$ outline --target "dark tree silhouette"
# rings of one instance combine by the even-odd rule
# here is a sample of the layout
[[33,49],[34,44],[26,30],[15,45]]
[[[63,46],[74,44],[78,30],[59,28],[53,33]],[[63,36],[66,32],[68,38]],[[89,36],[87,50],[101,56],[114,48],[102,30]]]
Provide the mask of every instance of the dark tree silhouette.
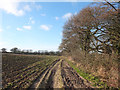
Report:
[[2,53],[6,53],[7,51],[7,49],[5,48],[3,48],[1,49]]

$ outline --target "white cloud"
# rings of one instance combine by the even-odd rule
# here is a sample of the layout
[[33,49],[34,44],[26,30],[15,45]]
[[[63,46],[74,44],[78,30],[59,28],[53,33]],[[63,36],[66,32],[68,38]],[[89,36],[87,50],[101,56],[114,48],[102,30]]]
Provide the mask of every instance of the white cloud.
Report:
[[60,19],[58,18],[60,17],[55,17],[56,20]]
[[7,12],[8,13],[12,14],[16,16],[20,16],[24,15],[24,11],[20,9],[18,9],[19,3],[19,1],[11,0],[1,0],[0,5],[0,9],[1,9]]
[[28,25],[26,25],[21,28],[17,28],[16,27],[17,31],[22,31],[24,29],[31,30],[32,27]]
[[22,29],[20,28],[15,28],[19,31],[22,31]]
[[42,16],[46,16],[46,14],[39,14]]
[[62,17],[62,18],[66,19],[71,17],[72,15],[72,13],[68,13],[66,14]]
[[24,29],[31,30],[31,26],[23,26]]
[[29,5],[25,5],[24,8],[24,10],[29,11],[31,11],[31,9]]
[[50,25],[40,25],[40,28],[47,31],[51,29],[52,26]]

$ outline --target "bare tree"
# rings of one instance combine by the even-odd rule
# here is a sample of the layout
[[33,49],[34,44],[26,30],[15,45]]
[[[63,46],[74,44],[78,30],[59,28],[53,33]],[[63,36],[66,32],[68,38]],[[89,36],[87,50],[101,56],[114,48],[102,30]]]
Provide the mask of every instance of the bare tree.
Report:
[[19,53],[20,51],[16,46],[14,49],[13,47],[10,51],[13,53]]
[[2,53],[6,53],[7,51],[7,49],[5,48],[3,48],[1,49]]
[[63,39],[61,44],[60,47],[61,50],[66,52],[72,55],[73,54],[75,53],[72,53],[79,50],[83,50],[85,51],[85,55],[91,51],[95,51],[103,53],[110,54],[112,53],[112,51],[116,52],[118,55],[120,52],[120,26],[117,14],[118,14],[116,10],[113,9],[115,8],[109,8],[111,7],[110,5],[106,7],[104,4],[99,4],[98,2],[98,4],[94,6],[90,6],[82,10],[76,15],[75,15],[68,20],[64,26],[63,35]]

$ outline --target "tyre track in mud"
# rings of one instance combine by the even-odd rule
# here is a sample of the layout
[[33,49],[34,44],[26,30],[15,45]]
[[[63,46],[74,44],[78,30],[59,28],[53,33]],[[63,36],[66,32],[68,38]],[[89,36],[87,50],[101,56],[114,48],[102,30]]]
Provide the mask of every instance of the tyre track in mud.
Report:
[[57,60],[49,67],[42,73],[38,79],[34,82],[30,88],[39,89],[43,89],[58,88],[63,88],[67,89],[66,88],[74,90],[74,89],[79,88],[79,89],[82,88],[91,89],[92,87],[88,84],[85,82],[85,79],[78,75],[73,68],[69,66],[69,65],[66,61],[61,59],[62,60],[58,59],[60,60]]
[[[60,80],[57,81],[58,78],[56,80],[55,77],[61,77],[61,75],[60,72],[58,72],[60,70],[60,64],[62,60],[60,60],[51,68],[47,72],[47,73],[45,73],[45,77],[43,78],[43,81],[41,83],[38,88],[45,88],[48,89],[48,88],[55,88],[55,86],[59,86],[57,84],[55,85],[56,82],[59,82]],[[56,72],[58,74],[58,76],[56,75]],[[57,72],[58,72],[58,73]],[[58,88],[58,87],[57,87]],[[61,88],[61,87],[60,88]]]
[[91,86],[86,83],[84,79],[79,76],[75,71],[74,69],[73,71],[73,67],[72,69],[67,62],[63,61],[61,62],[61,66],[62,70],[61,68],[61,74],[63,81],[64,84],[64,88],[68,88],[73,89],[80,88],[78,89],[83,88],[89,89],[92,88]]
[[[33,89],[44,88],[45,87],[45,83],[46,83],[45,79],[49,73],[49,71],[53,68],[56,63],[60,61],[60,59],[59,59],[55,61],[54,60],[53,64],[46,68],[35,81],[36,82],[32,82],[34,83],[27,89]],[[41,86],[43,87],[40,87]]]

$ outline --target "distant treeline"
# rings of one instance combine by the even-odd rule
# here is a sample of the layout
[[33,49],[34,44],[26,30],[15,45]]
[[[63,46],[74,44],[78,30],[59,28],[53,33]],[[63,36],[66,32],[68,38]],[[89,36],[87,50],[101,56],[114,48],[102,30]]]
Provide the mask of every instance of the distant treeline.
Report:
[[7,53],[20,54],[28,54],[41,55],[56,55],[60,56],[62,54],[58,51],[52,51],[42,50],[34,51],[30,49],[28,50],[23,50],[19,49],[16,47],[13,48],[9,50],[11,51],[9,53],[6,48],[2,48],[1,51],[3,53]]

